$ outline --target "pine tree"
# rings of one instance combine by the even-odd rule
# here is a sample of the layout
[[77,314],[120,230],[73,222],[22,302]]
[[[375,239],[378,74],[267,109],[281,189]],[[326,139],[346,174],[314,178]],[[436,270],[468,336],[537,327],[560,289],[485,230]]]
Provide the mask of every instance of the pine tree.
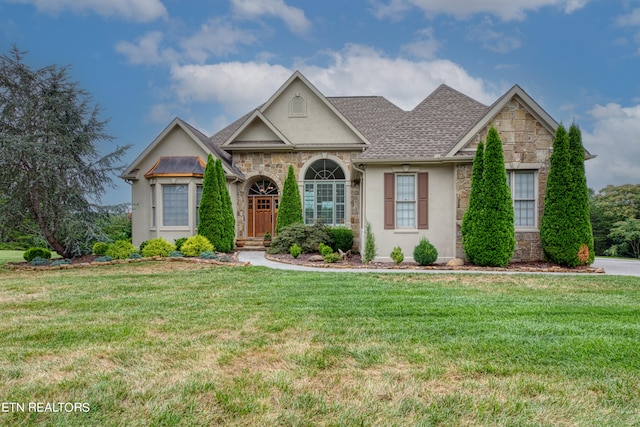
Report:
[[289,165],[288,174],[284,184],[282,195],[279,206],[276,227],[276,233],[279,233],[282,228],[295,223],[303,223],[302,206],[299,189],[296,180],[293,165]]
[[572,224],[575,219],[576,212],[574,212],[571,203],[571,198],[567,195],[574,190],[573,179],[569,149],[569,138],[565,128],[560,124],[556,131],[553,147],[553,152],[550,158],[550,168],[546,187],[544,212],[541,221],[540,235],[543,252],[545,259],[562,265],[573,266],[577,265],[577,250],[575,245],[578,240],[578,236]]
[[472,168],[471,187],[468,207],[464,214],[461,227],[462,239],[466,258],[473,263],[478,251],[477,238],[474,242],[474,232],[478,219],[479,213],[482,209],[483,189],[484,153],[484,142],[480,141],[478,145]]
[[220,201],[220,207],[218,213],[220,220],[220,246],[216,246],[217,249],[223,252],[231,252],[235,245],[235,220],[231,198],[226,183],[226,179],[221,160],[217,158],[215,166],[217,177]]
[[212,154],[209,154],[205,170],[200,204],[199,209],[199,215],[198,234],[204,236],[213,244],[216,249],[220,249],[220,240],[218,237],[220,234],[220,219],[217,215],[217,208],[221,204],[220,193],[218,186],[218,181],[215,164]]
[[474,239],[477,239],[478,251],[474,256],[474,260],[477,265],[488,266],[504,266],[508,264],[514,253],[515,247],[514,211],[504,161],[502,143],[496,129],[492,126],[488,133],[483,158],[484,158],[482,206],[479,212],[478,219],[473,228]]

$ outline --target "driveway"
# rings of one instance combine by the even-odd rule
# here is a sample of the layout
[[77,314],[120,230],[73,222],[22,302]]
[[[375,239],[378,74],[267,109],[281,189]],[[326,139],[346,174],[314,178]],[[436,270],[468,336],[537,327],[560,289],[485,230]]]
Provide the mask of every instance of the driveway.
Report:
[[[421,272],[434,274],[435,273],[459,273],[465,271],[445,270],[404,270],[382,269],[356,269],[313,267],[302,266],[276,262],[266,259],[264,252],[241,251],[238,255],[239,260],[243,262],[249,262],[255,266],[263,266],[274,269],[283,270],[308,271],[325,272],[353,272],[364,273],[368,272],[385,273],[416,273]],[[604,268],[607,275],[640,276],[640,260],[630,260],[603,258],[596,258],[593,267],[600,267]],[[500,274],[533,274],[529,273],[500,272]],[[469,273],[493,273],[491,272],[467,271]],[[555,273],[536,273],[539,274],[557,274]],[[566,273],[556,273],[559,274],[568,274]]]

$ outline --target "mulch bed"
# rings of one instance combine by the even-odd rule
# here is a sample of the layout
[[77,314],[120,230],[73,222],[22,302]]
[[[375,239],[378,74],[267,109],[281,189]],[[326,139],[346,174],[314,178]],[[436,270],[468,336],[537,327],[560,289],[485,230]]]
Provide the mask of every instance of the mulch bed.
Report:
[[178,262],[219,265],[236,266],[246,266],[251,264],[240,262],[237,257],[237,253],[232,254],[224,254],[231,258],[231,262],[223,262],[218,260],[186,257],[152,257],[133,259],[116,260],[105,262],[94,262],[99,257],[96,255],[87,255],[71,258],[71,264],[55,266],[33,266],[26,262],[7,262],[2,267],[12,270],[53,270],[62,269],[83,268],[108,265],[132,263],[136,263],[146,261],[155,261]]
[[470,264],[459,266],[447,266],[444,264],[436,264],[429,266],[421,266],[417,263],[413,262],[404,262],[398,266],[392,262],[373,262],[369,264],[363,264],[360,254],[351,254],[344,259],[335,263],[327,263],[323,261],[312,261],[317,254],[301,254],[297,259],[288,254],[266,254],[267,259],[274,261],[296,265],[333,268],[389,269],[402,270],[430,270],[475,271],[524,272],[573,273],[605,273],[604,269],[587,266],[581,266],[573,268],[564,267],[556,264],[539,261],[540,262],[519,262],[511,263],[505,267],[481,267]]

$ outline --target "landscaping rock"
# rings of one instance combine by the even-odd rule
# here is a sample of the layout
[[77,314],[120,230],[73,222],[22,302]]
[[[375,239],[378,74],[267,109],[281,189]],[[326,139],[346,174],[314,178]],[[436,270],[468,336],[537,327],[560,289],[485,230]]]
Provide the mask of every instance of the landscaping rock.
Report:
[[463,266],[465,261],[459,258],[454,258],[447,262],[446,266],[449,267],[456,267]]

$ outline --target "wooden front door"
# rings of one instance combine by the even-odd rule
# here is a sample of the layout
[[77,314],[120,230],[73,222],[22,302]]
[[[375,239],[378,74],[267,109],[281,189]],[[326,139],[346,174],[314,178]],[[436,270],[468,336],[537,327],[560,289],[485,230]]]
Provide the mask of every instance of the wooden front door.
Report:
[[277,204],[278,200],[277,196],[249,196],[248,201],[248,237],[262,237],[268,231],[273,237],[275,230],[275,226],[277,215]]

